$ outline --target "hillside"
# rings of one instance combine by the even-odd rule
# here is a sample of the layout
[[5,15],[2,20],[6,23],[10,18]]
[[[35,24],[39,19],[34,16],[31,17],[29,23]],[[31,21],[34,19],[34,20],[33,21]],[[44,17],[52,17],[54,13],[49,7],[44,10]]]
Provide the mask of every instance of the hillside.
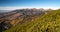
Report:
[[[24,23],[24,24],[18,24],[18,25],[14,26],[7,30],[2,32],[60,32],[60,10],[56,10],[48,13],[48,14],[46,14],[40,17],[39,15],[38,17],[34,17],[35,20],[33,20],[27,23]],[[27,19],[25,19],[26,22],[28,20],[28,18]],[[30,18],[29,19],[30,19]]]
[[5,31],[3,30],[7,30],[12,27],[17,25],[21,25],[32,21],[36,19],[35,18],[41,17],[41,16],[45,14],[45,12],[43,11],[41,11],[37,9],[36,10],[30,9],[18,9],[20,10],[15,10],[10,12],[2,13],[0,13],[0,32]]

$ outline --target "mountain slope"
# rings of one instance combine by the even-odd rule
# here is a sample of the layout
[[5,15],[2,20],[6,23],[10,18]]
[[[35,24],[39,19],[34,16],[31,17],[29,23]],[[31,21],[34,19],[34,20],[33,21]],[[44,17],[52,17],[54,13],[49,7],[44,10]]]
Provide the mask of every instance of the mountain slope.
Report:
[[60,10],[55,10],[57,11],[53,11],[49,13],[44,15],[45,16],[34,18],[36,19],[30,22],[19,25],[13,27],[3,32],[60,32]]
[[4,13],[0,13],[0,32],[8,29],[16,25],[21,24],[19,25],[30,22],[34,20],[36,20],[34,19],[41,16],[46,12],[42,11],[38,10],[39,9],[34,10],[28,9],[29,10],[25,9],[18,9],[20,10],[16,10],[9,12]]

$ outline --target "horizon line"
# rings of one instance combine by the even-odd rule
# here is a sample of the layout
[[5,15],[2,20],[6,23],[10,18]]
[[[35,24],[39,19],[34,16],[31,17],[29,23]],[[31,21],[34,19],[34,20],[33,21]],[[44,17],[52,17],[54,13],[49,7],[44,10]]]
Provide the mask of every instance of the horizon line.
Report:
[[40,8],[47,9],[54,9],[52,10],[60,9],[59,7],[54,8],[56,7],[0,7],[0,10],[11,10],[22,9],[28,9],[26,8],[31,9],[35,8],[38,9],[42,9]]

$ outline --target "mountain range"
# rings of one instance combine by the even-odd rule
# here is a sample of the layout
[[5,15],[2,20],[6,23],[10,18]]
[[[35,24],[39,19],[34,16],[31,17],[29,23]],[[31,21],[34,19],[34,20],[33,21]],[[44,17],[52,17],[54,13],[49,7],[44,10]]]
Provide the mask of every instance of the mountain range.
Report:
[[43,10],[35,9],[17,9],[19,10],[14,10],[9,12],[1,13],[0,14],[0,32],[59,32],[60,31],[59,27],[60,29],[60,23],[59,25],[60,21],[60,9],[56,10],[48,10],[46,11],[42,9]]

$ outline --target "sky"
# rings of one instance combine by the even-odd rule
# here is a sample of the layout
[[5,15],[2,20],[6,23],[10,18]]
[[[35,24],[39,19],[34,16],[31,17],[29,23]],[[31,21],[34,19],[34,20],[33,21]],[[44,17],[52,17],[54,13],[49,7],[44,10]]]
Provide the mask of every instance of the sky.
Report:
[[60,8],[60,0],[0,0],[0,10],[12,10],[16,9],[29,8],[42,8],[46,9],[50,8],[55,9]]

